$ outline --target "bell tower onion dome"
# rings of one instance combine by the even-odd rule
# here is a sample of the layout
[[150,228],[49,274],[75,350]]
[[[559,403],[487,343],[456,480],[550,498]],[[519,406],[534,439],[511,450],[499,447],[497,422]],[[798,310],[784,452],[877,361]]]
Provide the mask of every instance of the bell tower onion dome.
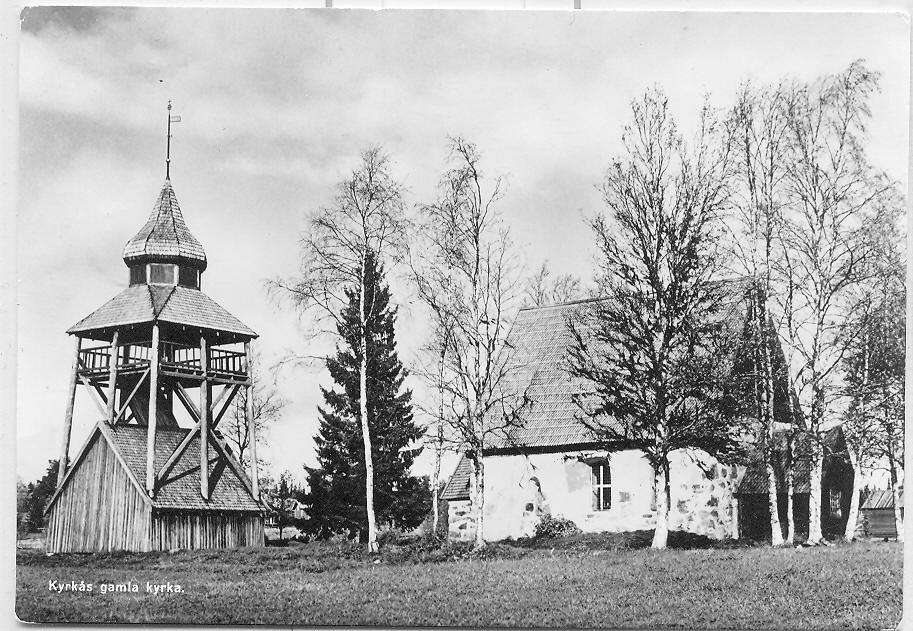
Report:
[[207,259],[202,245],[188,229],[177,201],[170,179],[166,179],[157,201],[146,223],[133,238],[128,241],[124,248],[123,257],[125,264],[129,267],[150,263],[176,263],[194,268],[202,272],[207,268]]

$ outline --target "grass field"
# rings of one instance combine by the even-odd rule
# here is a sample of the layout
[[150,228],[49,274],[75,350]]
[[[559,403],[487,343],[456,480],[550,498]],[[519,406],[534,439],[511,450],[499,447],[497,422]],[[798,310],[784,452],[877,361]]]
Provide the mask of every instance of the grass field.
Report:
[[[306,544],[293,547],[168,553],[46,556],[36,551],[19,551],[16,609],[21,620],[40,622],[85,622],[258,623],[310,625],[545,626],[684,628],[893,628],[901,617],[901,544],[880,542],[800,549],[772,549],[761,547],[653,551],[648,549],[610,548],[591,544],[565,546],[494,546],[482,557],[451,558],[416,555],[392,546],[375,559],[346,544]],[[93,583],[92,592],[50,591],[50,581]],[[181,585],[181,593],[146,593],[146,583]],[[102,592],[102,584],[137,584],[138,592]]]

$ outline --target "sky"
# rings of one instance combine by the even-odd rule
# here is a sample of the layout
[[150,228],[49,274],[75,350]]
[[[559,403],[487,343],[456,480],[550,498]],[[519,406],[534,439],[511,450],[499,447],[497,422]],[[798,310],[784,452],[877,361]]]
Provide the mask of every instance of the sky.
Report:
[[[504,176],[508,188],[499,205],[529,272],[546,260],[555,271],[590,279],[594,250],[584,218],[603,209],[597,184],[619,145],[631,100],[653,85],[664,89],[682,130],[692,127],[705,94],[719,107],[730,105],[740,82],[769,83],[785,77],[807,80],[840,70],[859,57],[881,74],[881,90],[871,101],[869,157],[906,189],[909,110],[909,23],[901,14],[441,11],[38,7],[23,12],[20,52],[20,171],[18,221],[18,366],[17,473],[25,480],[37,479],[59,451],[73,341],[64,331],[128,284],[121,249],[147,219],[164,179],[166,102],[183,118],[173,129],[171,178],[186,221],[206,250],[209,263],[202,289],[258,333],[264,366],[275,366],[283,357],[326,354],[331,340],[305,341],[310,321],[269,297],[264,281],[296,273],[299,242],[308,214],[331,202],[335,185],[357,165],[360,150],[378,143],[392,157],[394,174],[406,185],[409,205],[431,201],[447,154],[448,136],[459,135],[479,145],[486,176]],[[274,473],[287,469],[303,480],[302,464],[314,465],[313,438],[318,426],[319,387],[330,380],[318,363],[286,364],[274,374],[288,407],[266,437],[265,455]],[[395,281],[400,355],[407,366],[416,361],[423,320],[421,310],[403,284]],[[82,444],[97,414],[87,392],[78,393],[72,450]],[[419,474],[431,470],[427,454],[415,465]]]

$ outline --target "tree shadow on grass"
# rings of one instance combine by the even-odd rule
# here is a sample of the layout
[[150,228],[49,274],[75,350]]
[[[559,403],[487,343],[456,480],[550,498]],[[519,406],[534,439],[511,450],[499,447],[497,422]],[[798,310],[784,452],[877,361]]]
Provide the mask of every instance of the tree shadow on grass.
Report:
[[[579,533],[560,537],[532,537],[502,542],[506,544],[529,549],[545,549],[585,551],[608,550],[614,551],[643,549],[651,547],[654,531],[650,529],[624,532]],[[729,539],[719,540],[697,534],[684,531],[670,531],[667,543],[669,549],[687,550],[700,549],[724,549],[753,547],[760,544],[754,541]]]

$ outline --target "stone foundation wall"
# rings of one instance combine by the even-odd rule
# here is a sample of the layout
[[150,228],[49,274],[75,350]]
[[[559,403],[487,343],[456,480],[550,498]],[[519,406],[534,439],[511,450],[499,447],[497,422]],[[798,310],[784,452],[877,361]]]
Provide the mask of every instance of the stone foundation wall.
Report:
[[448,533],[449,539],[457,541],[469,541],[474,540],[476,530],[475,521],[470,500],[448,500]]

